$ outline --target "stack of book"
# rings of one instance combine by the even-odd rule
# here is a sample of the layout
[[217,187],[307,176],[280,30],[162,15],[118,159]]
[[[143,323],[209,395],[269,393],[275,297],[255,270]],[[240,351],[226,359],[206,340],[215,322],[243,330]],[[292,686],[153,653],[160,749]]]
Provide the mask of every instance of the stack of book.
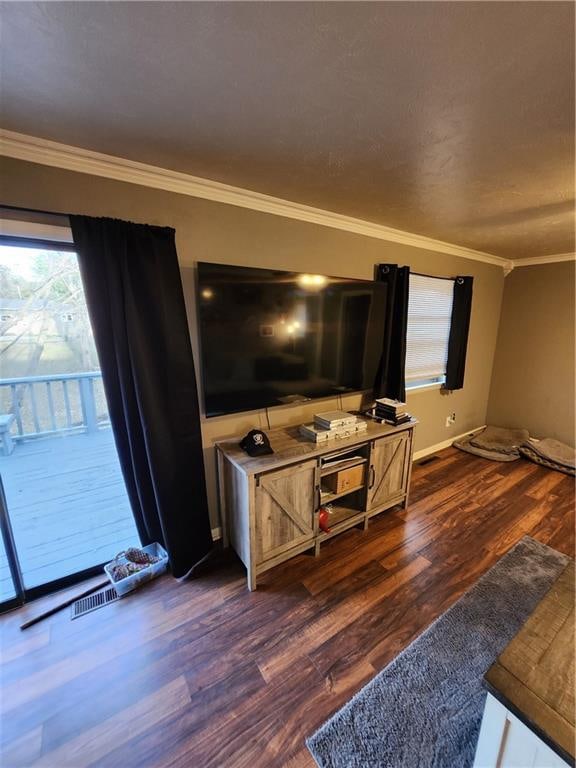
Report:
[[412,416],[406,410],[406,403],[388,398],[380,398],[375,401],[375,405],[374,414],[376,418],[388,424],[396,426],[409,422]]
[[367,430],[367,423],[354,415],[344,412],[337,411],[333,412],[326,412],[314,415],[314,424],[305,424],[300,426],[300,434],[311,441],[318,442],[322,442],[331,439],[342,439],[354,436],[359,433]]

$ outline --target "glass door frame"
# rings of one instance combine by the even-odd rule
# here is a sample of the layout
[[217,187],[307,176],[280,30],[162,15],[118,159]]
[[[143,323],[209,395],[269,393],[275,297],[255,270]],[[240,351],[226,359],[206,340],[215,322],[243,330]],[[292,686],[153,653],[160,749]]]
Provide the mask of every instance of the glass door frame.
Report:
[[0,475],[0,529],[13,587],[15,593],[14,597],[0,603],[0,613],[19,606],[23,604],[25,599],[25,589],[22,574],[14,540],[11,523],[8,514],[7,504],[2,479]]
[[[0,602],[0,614],[19,607],[32,600],[48,595],[104,573],[103,568],[107,561],[98,564],[89,568],[34,587],[26,588],[19,561],[2,480],[0,475],[0,532],[3,542],[16,597]],[[61,251],[76,252],[75,243],[48,239],[4,235],[0,235],[0,245],[4,245]]]
[[106,562],[101,563],[89,568],[31,588],[25,587],[14,538],[5,495],[1,477],[0,478],[0,530],[15,593],[15,596],[0,603],[0,614],[19,607],[32,600],[37,599],[69,587],[88,579],[104,574],[103,568]]

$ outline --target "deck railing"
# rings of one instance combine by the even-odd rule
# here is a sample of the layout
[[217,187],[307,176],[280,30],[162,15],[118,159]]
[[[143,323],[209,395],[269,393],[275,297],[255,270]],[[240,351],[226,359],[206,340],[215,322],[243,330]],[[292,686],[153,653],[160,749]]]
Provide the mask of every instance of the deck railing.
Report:
[[110,424],[107,406],[102,383],[102,376],[100,371],[68,374],[47,375],[5,379],[0,379],[0,414],[14,414],[14,420],[11,431],[13,440],[20,440],[72,432],[93,432]]

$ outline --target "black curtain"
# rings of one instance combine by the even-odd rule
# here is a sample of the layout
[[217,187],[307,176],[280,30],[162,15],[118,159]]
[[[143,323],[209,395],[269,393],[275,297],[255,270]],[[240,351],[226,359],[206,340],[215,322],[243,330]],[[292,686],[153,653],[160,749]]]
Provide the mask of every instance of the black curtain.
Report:
[[374,398],[387,397],[403,401],[406,397],[405,384],[405,367],[408,312],[409,284],[410,267],[399,267],[394,264],[380,264],[377,268],[376,279],[388,285],[386,315],[386,323],[382,354],[374,386]]
[[164,545],[169,555],[173,576],[186,576],[210,551],[212,543],[206,491],[196,380],[173,229],[130,223],[112,219],[71,216],[70,221],[104,382],[114,436],[127,489],[139,534],[144,544],[157,541]]
[[473,286],[473,276],[458,276],[454,283],[453,304],[450,333],[449,337],[445,389],[450,390],[462,389],[464,382],[465,366],[471,313]]

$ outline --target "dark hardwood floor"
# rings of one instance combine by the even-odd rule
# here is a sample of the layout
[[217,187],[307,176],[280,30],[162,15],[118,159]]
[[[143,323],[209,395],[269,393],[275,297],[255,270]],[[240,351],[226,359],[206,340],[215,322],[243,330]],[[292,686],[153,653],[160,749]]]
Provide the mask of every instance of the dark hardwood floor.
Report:
[[264,575],[257,593],[247,593],[244,570],[233,555],[222,553],[199,579],[181,584],[166,576],[130,597],[71,622],[68,609],[22,633],[18,626],[26,615],[38,611],[38,605],[2,617],[2,766],[100,766],[129,768],[155,766],[189,768],[314,766],[303,740],[448,607],[526,533],[574,557],[574,479],[521,460],[512,464],[494,463],[447,448],[431,463],[414,467],[410,507],[375,517],[366,533],[356,528],[328,542],[318,558],[304,554]]

